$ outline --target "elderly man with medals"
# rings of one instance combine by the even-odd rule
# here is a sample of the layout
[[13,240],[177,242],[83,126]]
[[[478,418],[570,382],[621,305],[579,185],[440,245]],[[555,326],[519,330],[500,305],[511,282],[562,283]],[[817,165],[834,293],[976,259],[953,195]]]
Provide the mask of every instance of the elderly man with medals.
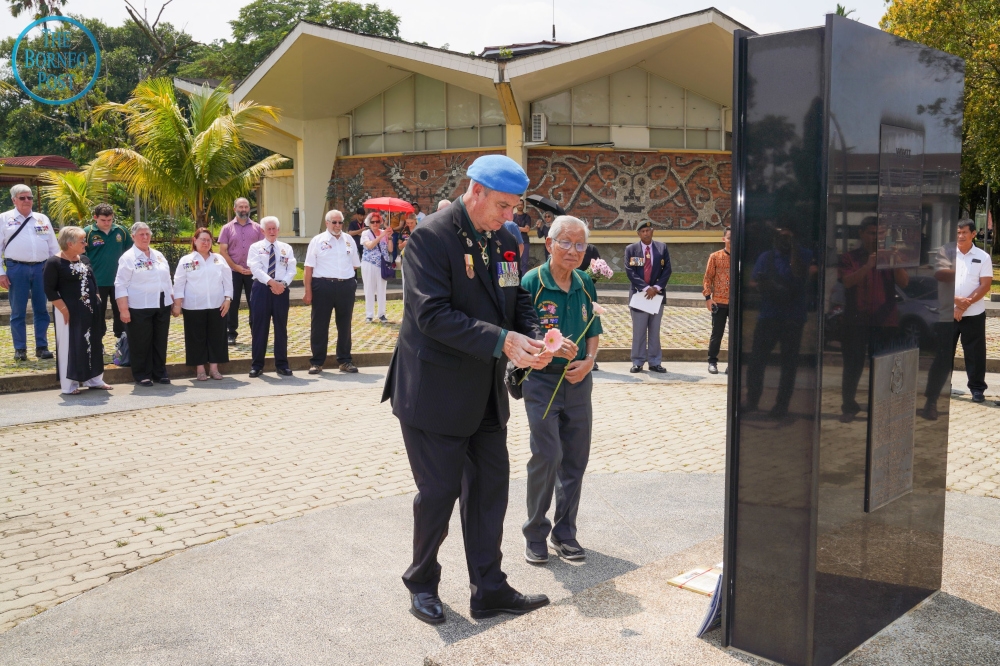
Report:
[[411,594],[410,612],[425,623],[438,624],[446,621],[438,591],[441,569],[437,559],[456,500],[460,499],[462,526],[471,590],[471,617],[481,619],[502,613],[521,614],[549,604],[545,595],[523,595],[508,584],[500,565],[503,522],[507,507],[510,466],[505,436],[509,407],[503,379],[508,358],[518,367],[545,368],[553,357],[538,340],[538,316],[520,282],[516,240],[504,229],[529,181],[519,164],[501,154],[480,157],[468,168],[469,190],[449,207],[426,217],[411,235],[406,248],[404,316],[383,393],[398,419],[415,482],[413,560],[402,579]]

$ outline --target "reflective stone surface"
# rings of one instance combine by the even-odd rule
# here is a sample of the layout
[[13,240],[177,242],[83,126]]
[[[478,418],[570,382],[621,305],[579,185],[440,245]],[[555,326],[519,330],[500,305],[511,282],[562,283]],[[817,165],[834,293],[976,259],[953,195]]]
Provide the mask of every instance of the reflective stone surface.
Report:
[[913,413],[912,490],[872,511],[865,511],[868,471],[871,358],[892,352],[918,354],[914,412],[924,409],[926,397],[948,385],[945,371],[929,372],[949,328],[952,285],[934,278],[938,249],[952,240],[957,219],[963,61],[831,15],[825,27],[758,37],[737,37],[733,181],[734,213],[733,339],[728,460],[725,631],[732,646],[782,663],[824,666],[835,662],[940,587],[948,422],[947,399],[940,400],[937,421]]

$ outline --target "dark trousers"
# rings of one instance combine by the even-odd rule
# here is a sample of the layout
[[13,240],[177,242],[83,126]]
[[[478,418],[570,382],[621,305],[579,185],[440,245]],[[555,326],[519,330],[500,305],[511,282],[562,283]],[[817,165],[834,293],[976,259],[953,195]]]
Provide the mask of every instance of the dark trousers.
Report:
[[747,407],[755,410],[759,403],[763,390],[764,375],[769,357],[775,346],[780,345],[780,380],[774,407],[782,411],[787,411],[793,393],[799,358],[799,352],[804,323],[775,319],[759,319],[753,334],[753,340],[750,360],[747,373]]
[[971,390],[985,391],[988,387],[985,381],[986,363],[986,337],[985,333],[986,313],[973,316],[965,316],[959,321],[950,323],[944,322],[938,324],[936,328],[937,338],[937,354],[929,372],[926,396],[931,403],[938,398],[952,369],[955,352],[960,338],[962,343],[968,381],[966,386]]
[[351,361],[351,335],[353,311],[356,298],[357,282],[355,278],[336,280],[312,278],[311,338],[311,364],[322,367],[325,363],[328,353],[329,331],[331,315],[335,312],[335,321],[337,332],[337,341],[336,352],[338,365]]
[[410,465],[418,491],[413,502],[414,525],[413,562],[403,575],[403,583],[413,593],[436,592],[441,576],[441,567],[437,560],[438,551],[446,536],[455,501],[459,498],[464,542],[472,593],[472,608],[507,590],[506,576],[501,569],[501,544],[504,519],[507,507],[510,466],[506,442],[506,429],[484,424],[470,437],[454,437],[427,432],[401,423],[401,429]]
[[251,296],[254,280],[252,275],[245,275],[234,271],[232,275],[233,281],[233,296],[228,314],[228,335],[232,337],[237,336],[239,313],[239,308],[241,300],[241,293],[245,292],[248,306],[248,326],[252,327],[252,313]]
[[131,370],[135,381],[149,379],[156,381],[167,376],[165,367],[167,351],[167,344],[170,322],[170,306],[165,307],[142,309],[130,309],[131,320],[126,326],[128,338]]
[[229,363],[226,335],[226,321],[217,307],[208,309],[194,310],[183,309],[183,315],[186,355],[185,364],[189,366],[197,366],[209,363]]
[[102,286],[98,287],[99,297],[100,321],[98,330],[96,332],[98,339],[103,340],[107,330],[106,317],[109,302],[112,309],[113,325],[113,333],[115,338],[119,338],[125,330],[125,324],[121,322],[119,309],[115,297],[115,292],[113,284],[112,286]]
[[289,290],[287,289],[280,295],[275,295],[267,285],[254,281],[249,299],[251,315],[252,349],[252,369],[262,370],[264,363],[272,320],[274,327],[274,360],[276,369],[285,369],[289,367],[287,359],[287,322],[289,306]]
[[724,335],[729,313],[729,308],[728,304],[716,304],[716,310],[711,313],[712,325],[708,351],[708,363],[718,363],[718,355],[721,348],[722,340]]

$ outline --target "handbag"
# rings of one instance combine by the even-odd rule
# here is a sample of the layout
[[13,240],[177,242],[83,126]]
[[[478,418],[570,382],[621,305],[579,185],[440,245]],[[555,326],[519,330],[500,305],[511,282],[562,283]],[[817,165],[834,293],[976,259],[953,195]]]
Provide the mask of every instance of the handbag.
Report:
[[393,279],[396,277],[396,273],[393,260],[389,255],[385,247],[380,245],[381,254],[380,269],[382,279],[387,280]]
[[523,382],[527,372],[527,368],[518,368],[510,361],[508,361],[504,377],[504,383],[509,394],[513,399],[518,400],[523,399],[523,390],[521,383]]
[[112,359],[113,364],[120,367],[130,367],[130,353],[127,333],[123,332],[121,336],[118,340],[115,346],[115,350]]

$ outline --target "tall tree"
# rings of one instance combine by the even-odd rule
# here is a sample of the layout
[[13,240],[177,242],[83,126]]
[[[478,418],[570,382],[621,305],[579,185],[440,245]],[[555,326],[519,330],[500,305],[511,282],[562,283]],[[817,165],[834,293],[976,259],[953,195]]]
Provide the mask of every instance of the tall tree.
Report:
[[245,139],[246,133],[264,130],[267,123],[277,122],[278,112],[275,108],[244,102],[231,109],[227,99],[233,90],[225,83],[213,89],[205,88],[189,97],[186,109],[178,103],[172,80],[167,77],[143,80],[136,88],[133,97],[123,104],[109,103],[97,108],[95,116],[119,115],[123,118],[134,148],[114,148],[100,152],[97,163],[107,167],[112,177],[143,198],[158,201],[161,206],[176,213],[189,211],[198,226],[207,226],[212,209],[224,216],[234,198],[247,195],[265,173],[286,164],[285,158],[275,153],[255,163],[252,159],[252,149]]
[[[923,112],[932,115],[956,117],[964,111],[962,192],[964,207],[972,212],[984,202],[986,181],[992,183],[994,190],[1000,185],[1000,20],[1000,0],[891,0],[880,23],[882,29],[899,36],[965,58],[965,99],[936,105],[932,99]],[[993,214],[995,220],[1000,209],[994,196]],[[928,64],[934,65],[929,56]]]
[[10,12],[13,17],[18,17],[23,13],[30,13],[35,19],[51,15],[57,15],[61,13],[60,9],[66,5],[67,0],[7,0]]
[[274,50],[298,22],[302,20],[361,33],[399,39],[400,17],[390,10],[383,10],[373,3],[363,5],[357,2],[330,0],[288,0],[278,3],[268,0],[254,0],[239,10],[238,18],[232,21],[233,41],[218,40],[209,45],[203,45],[193,52],[191,62],[180,68],[179,75],[197,78],[221,78],[228,77],[238,80],[244,78]]

